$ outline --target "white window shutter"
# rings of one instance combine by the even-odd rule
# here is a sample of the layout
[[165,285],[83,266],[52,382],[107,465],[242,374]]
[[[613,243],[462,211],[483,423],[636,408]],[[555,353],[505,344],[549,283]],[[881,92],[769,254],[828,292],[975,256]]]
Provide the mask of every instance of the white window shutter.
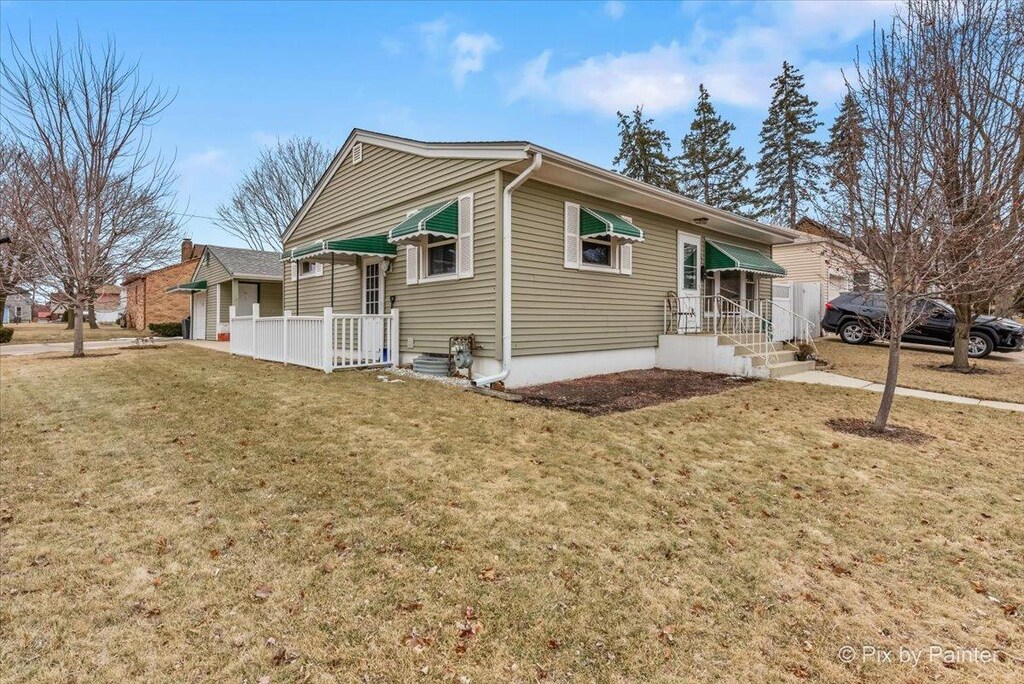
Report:
[[632,256],[633,244],[624,241],[619,248],[619,273],[626,275],[632,275]]
[[419,277],[419,246],[418,245],[407,245],[405,249],[406,255],[406,284],[414,284],[418,283]]
[[580,265],[580,253],[581,249],[579,225],[580,221],[580,206],[576,204],[566,202],[565,207],[564,240],[564,267],[578,269]]
[[473,243],[473,225],[474,219],[473,194],[459,196],[458,203],[458,230],[457,253],[457,272],[460,279],[473,277],[474,264]]
[[292,261],[290,266],[291,272],[291,280],[294,281],[297,279],[298,271],[298,267],[297,262]]

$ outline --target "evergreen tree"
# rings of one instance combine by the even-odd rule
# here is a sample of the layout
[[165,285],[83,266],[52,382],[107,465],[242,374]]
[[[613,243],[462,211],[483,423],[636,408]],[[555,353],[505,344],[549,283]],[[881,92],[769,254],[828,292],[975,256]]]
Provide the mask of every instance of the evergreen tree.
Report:
[[820,158],[823,153],[823,145],[811,137],[821,124],[815,113],[816,103],[803,94],[804,78],[790,63],[784,61],[782,73],[772,81],[773,97],[760,134],[761,149],[757,169],[757,192],[760,197],[762,216],[781,225],[793,227],[805,207],[818,199],[821,193],[820,180],[822,173]]
[[826,169],[828,173],[829,189],[836,194],[845,217],[851,216],[854,209],[853,204],[860,181],[860,163],[864,157],[866,146],[864,130],[864,117],[860,106],[852,92],[848,92],[841,105],[839,115],[830,130],[830,139],[826,149]]
[[613,162],[620,174],[672,191],[677,191],[677,174],[672,160],[669,155],[671,144],[667,135],[664,131],[654,128],[654,119],[644,117],[642,106],[637,106],[629,116],[618,111],[619,124],[620,149]]
[[753,166],[747,162],[743,148],[730,146],[730,137],[736,126],[717,115],[706,89],[701,83],[694,118],[690,126],[690,133],[683,138],[681,155],[678,160],[680,179],[680,193],[714,207],[733,212],[741,213],[750,212],[755,202],[754,193],[743,184]]

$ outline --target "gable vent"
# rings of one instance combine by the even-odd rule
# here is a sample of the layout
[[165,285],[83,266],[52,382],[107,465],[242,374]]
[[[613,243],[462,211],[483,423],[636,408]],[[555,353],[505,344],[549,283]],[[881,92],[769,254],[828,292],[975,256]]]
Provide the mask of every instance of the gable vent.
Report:
[[353,146],[352,153],[352,161],[353,165],[359,163],[362,159],[362,151],[363,153],[362,143],[357,143]]

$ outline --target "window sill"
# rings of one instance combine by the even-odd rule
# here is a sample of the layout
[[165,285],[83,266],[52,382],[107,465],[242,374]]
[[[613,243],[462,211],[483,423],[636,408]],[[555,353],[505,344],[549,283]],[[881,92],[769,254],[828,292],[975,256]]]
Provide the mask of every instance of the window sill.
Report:
[[618,268],[607,266],[603,266],[588,264],[584,264],[580,263],[579,270],[584,271],[598,272],[614,274],[619,274],[620,272]]
[[451,273],[453,274],[448,274],[429,276],[424,277],[419,279],[419,283],[441,282],[445,281],[456,280],[458,279],[458,273]]

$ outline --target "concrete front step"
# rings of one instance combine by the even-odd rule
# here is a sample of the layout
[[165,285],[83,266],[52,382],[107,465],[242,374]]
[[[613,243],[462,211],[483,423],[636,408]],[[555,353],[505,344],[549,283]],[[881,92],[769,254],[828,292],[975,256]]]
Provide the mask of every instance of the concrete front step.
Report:
[[[736,356],[741,356],[749,358],[753,367],[759,367],[767,365],[766,358],[762,355],[754,353],[748,350],[742,351],[739,347],[736,350]],[[776,364],[781,363],[788,362],[796,360],[796,351],[777,351],[775,354],[775,360]]]
[[809,371],[815,369],[815,361],[811,360],[805,361],[797,361],[793,360],[767,366],[769,373],[769,377],[774,379]]

